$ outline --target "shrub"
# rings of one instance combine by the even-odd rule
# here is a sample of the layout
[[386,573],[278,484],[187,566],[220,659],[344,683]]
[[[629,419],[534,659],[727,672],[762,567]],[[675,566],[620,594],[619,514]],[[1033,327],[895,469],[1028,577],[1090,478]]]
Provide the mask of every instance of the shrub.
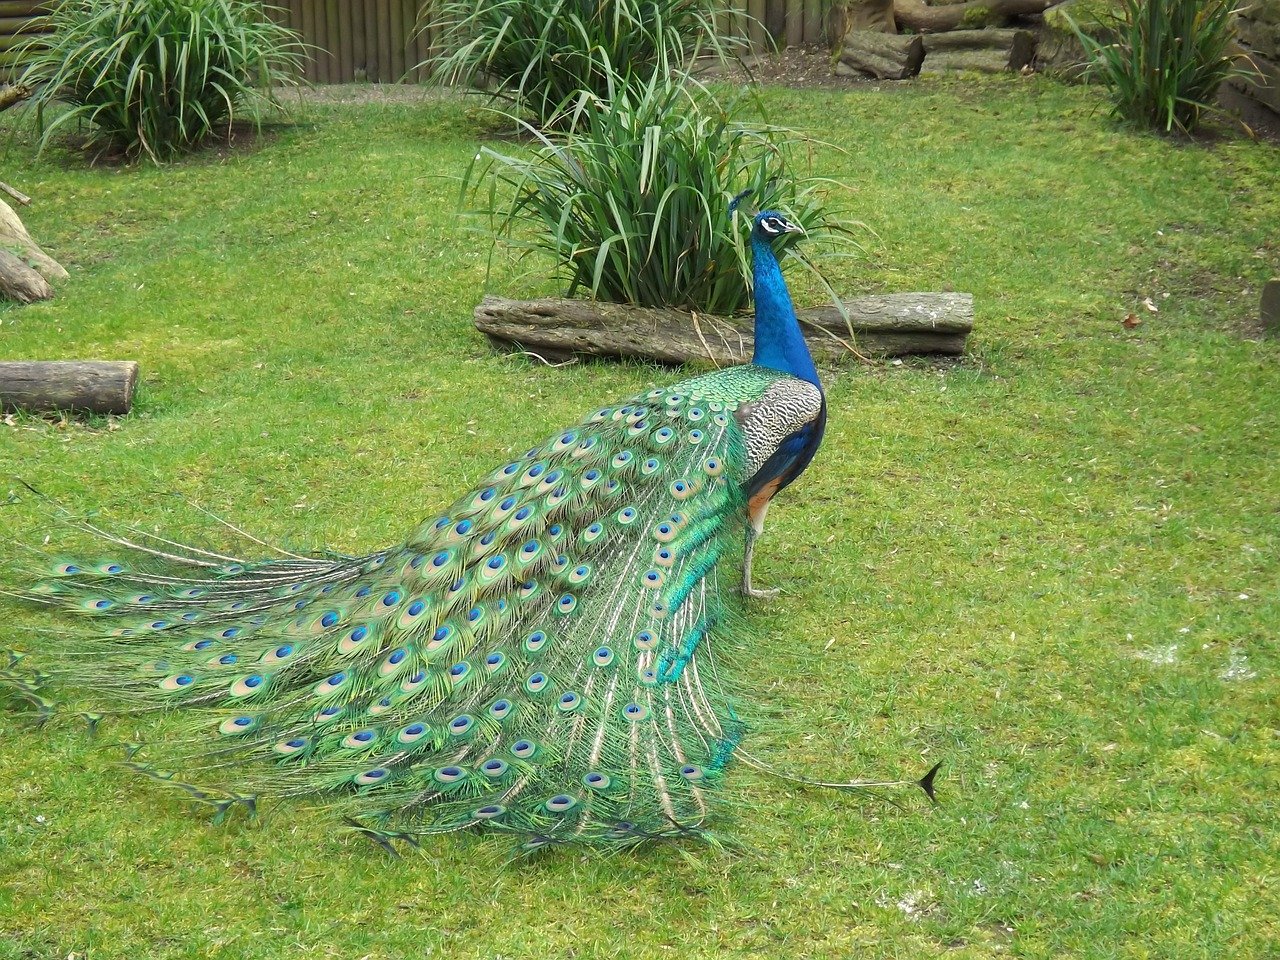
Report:
[[708,51],[723,59],[735,45],[734,39],[723,39],[716,25],[716,13],[724,8],[721,0],[436,0],[424,9],[424,15],[443,27],[445,55],[431,65],[438,79],[446,83],[489,87],[495,95],[531,112],[543,126],[549,126],[581,90],[605,97],[613,74],[628,73],[643,79],[700,51]]
[[[260,121],[262,106],[275,103],[270,87],[291,81],[302,61],[303,47],[294,33],[269,18],[263,5],[252,0],[61,0],[46,18],[51,34],[32,41],[21,82],[38,87],[33,100],[42,149],[58,129],[77,121],[90,125],[90,143],[133,158],[145,154],[158,162],[194,146],[216,129],[227,128],[237,119]],[[49,115],[48,106],[62,100],[69,108]]]
[[[722,105],[705,88],[691,79],[656,75],[645,82],[617,82],[606,100],[584,93],[573,111],[572,124],[564,133],[538,133],[532,156],[483,148],[464,178],[464,195],[476,200],[496,238],[523,254],[547,251],[569,283],[569,295],[584,289],[597,299],[656,307],[679,307],[728,316],[748,306],[750,276],[749,217],[728,210],[733,196],[748,188],[757,207],[779,209],[794,217],[816,240],[849,240],[828,206],[822,179],[794,173],[799,135],[782,128],[743,120],[748,102],[740,97]],[[793,238],[788,235],[778,244],[780,253]]]
[[1110,27],[1110,38],[1098,39],[1071,22],[1071,26],[1089,57],[1087,76],[1100,79],[1110,88],[1114,115],[1141,125],[1189,133],[1198,125],[1203,111],[1209,109],[1220,83],[1243,72],[1236,67],[1236,58],[1228,52],[1234,10],[1231,0],[1120,0],[1120,10]]

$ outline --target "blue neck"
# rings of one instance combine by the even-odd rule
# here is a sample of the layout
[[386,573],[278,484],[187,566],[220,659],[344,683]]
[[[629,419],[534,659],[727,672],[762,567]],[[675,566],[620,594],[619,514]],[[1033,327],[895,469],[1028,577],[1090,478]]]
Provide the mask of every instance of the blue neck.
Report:
[[755,318],[754,332],[755,342],[753,363],[781,371],[821,387],[809,350],[801,332],[794,308],[777,259],[769,242],[753,235],[752,240]]

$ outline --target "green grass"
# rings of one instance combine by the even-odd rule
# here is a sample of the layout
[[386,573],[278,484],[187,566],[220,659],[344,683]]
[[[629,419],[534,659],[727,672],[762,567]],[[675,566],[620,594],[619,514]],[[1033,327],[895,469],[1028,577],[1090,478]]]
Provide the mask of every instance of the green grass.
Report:
[[[936,809],[904,792],[901,806],[784,785],[737,767],[729,786],[755,810],[731,828],[743,851],[667,846],[602,861],[561,853],[502,871],[503,841],[445,837],[398,863],[334,827],[322,813],[280,803],[263,822],[210,826],[175,797],[118,769],[108,745],[147,728],[117,723],[92,740],[69,725],[36,731],[18,715],[0,712],[0,957],[366,957],[1264,957],[1277,951],[1277,625],[1280,621],[1280,347],[1250,335],[1260,282],[1280,271],[1280,149],[1229,138],[1204,148],[1119,132],[1102,117],[1100,91],[1022,80],[968,86],[920,84],[899,92],[769,92],[777,116],[849,152],[821,151],[816,170],[849,183],[854,215],[874,228],[863,258],[829,265],[844,291],[960,288],[978,298],[972,355],[961,364],[908,363],[828,372],[831,430],[811,473],[777,503],[757,556],[757,579],[784,592],[755,615],[768,641],[748,677],[783,721],[753,746],[790,769],[842,776],[914,774],[945,760]],[[161,493],[174,489],[271,540],[357,549],[391,542],[489,467],[593,406],[673,374],[639,366],[540,367],[492,354],[469,321],[486,279],[485,245],[455,217],[455,180],[479,145],[463,106],[429,103],[318,108],[256,149],[163,169],[89,170],[56,154],[37,167],[19,146],[5,178],[37,198],[25,221],[73,275],[52,304],[0,311],[0,353],[9,358],[134,357],[146,384],[132,417],[83,425],[20,419],[0,430],[0,471],[114,516],[192,527]],[[23,505],[0,509],[3,535],[36,541],[39,515]],[[498,293],[551,292],[548,282],[498,270]]]

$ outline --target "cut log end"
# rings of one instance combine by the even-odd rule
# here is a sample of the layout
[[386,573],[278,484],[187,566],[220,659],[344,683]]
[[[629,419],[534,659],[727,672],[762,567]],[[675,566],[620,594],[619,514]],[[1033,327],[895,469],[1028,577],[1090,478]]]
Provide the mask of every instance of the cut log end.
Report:
[[69,412],[99,414],[127,414],[131,409],[140,367],[136,361],[21,361],[17,362],[0,362],[0,407],[7,411],[48,412]]
[[[474,325],[496,345],[515,348],[551,363],[575,356],[626,357],[675,364],[697,361],[728,365],[748,362],[754,350],[750,319],[716,317],[679,311],[558,298],[522,302],[487,296],[474,312]],[[973,320],[972,295],[960,293],[904,293],[853,299],[845,303],[848,323],[834,306],[799,311],[799,317],[814,357],[820,360],[840,362],[868,354],[893,356],[911,354],[961,355]]]

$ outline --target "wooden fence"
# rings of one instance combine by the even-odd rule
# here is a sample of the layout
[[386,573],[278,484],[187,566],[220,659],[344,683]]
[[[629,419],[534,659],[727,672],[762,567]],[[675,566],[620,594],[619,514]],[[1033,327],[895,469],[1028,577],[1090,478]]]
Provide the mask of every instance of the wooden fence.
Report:
[[[425,79],[425,71],[418,66],[438,53],[439,31],[418,23],[422,0],[274,0],[273,16],[294,29],[312,49],[304,74],[309,82],[325,84],[359,81],[382,82],[416,82]],[[780,46],[822,42],[825,35],[825,10],[830,0],[728,0],[722,22],[725,33],[742,33],[740,14],[754,18],[746,32],[756,50],[768,49],[771,41]],[[33,21],[43,6],[42,0],[0,0],[0,75],[8,74],[13,66],[13,50],[32,33]]]
[[31,37],[32,33],[38,30],[39,22],[36,18],[43,12],[41,0],[0,0],[0,76],[6,75],[15,64],[16,48]]
[[[305,78],[314,83],[342,83],[363,80],[378,82],[422,81],[426,73],[418,66],[439,52],[440,31],[419,22],[420,0],[274,0],[280,8],[276,17],[296,31],[313,48]],[[825,35],[825,11],[829,0],[730,0],[722,21],[726,34],[739,24],[739,13],[754,18],[747,32],[755,49],[768,49],[770,37],[779,46],[822,42]]]

